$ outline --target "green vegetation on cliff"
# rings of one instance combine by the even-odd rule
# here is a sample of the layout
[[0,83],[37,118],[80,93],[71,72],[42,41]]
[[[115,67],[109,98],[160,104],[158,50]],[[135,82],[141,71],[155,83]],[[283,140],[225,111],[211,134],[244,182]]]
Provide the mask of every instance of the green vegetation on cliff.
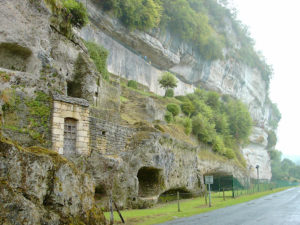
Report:
[[106,63],[108,55],[108,51],[103,47],[93,42],[84,42],[88,50],[88,52],[96,67],[98,71],[102,76],[104,79],[108,80],[109,76],[109,74],[107,70]]
[[[247,27],[240,22],[236,17],[236,12],[227,8],[225,3],[219,4],[217,0],[147,0],[143,1],[133,0],[103,0],[99,1],[104,11],[110,11],[126,26],[132,30],[136,29],[143,30],[147,30],[158,27],[163,30],[166,28],[174,35],[187,42],[193,44],[196,50],[204,59],[209,60],[221,59],[225,56],[234,58],[250,67],[258,69],[261,73],[268,86],[272,71],[271,66],[266,63],[264,57],[254,49],[254,40],[251,38]],[[226,47],[229,51],[224,56],[223,49]],[[228,31],[232,27],[233,33]]]
[[183,96],[175,97],[182,102],[181,107],[183,113],[192,119],[192,128],[193,134],[197,137],[200,142],[212,145],[212,149],[217,153],[231,159],[237,157],[242,160],[239,150],[238,145],[243,143],[247,143],[249,136],[251,132],[252,122],[250,114],[246,106],[241,102],[226,96],[221,97],[217,92],[207,91],[200,89],[196,89],[194,93]]

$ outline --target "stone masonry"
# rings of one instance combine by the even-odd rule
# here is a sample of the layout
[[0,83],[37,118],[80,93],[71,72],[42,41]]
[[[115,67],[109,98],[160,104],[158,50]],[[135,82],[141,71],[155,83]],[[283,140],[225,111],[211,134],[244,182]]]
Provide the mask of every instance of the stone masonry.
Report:
[[91,150],[96,151],[104,155],[108,155],[117,154],[125,150],[125,147],[128,141],[136,131],[136,129],[122,126],[115,123],[112,123],[108,121],[104,120],[98,118],[90,117],[90,126],[91,146]]
[[89,131],[89,105],[87,101],[83,99],[75,98],[64,96],[58,95],[54,95],[53,98],[52,126],[52,149],[60,154],[64,154],[64,137],[65,123],[66,119],[72,119],[76,120],[76,138],[75,136],[76,144],[76,149],[74,150],[74,154],[90,155],[89,138],[90,138]]

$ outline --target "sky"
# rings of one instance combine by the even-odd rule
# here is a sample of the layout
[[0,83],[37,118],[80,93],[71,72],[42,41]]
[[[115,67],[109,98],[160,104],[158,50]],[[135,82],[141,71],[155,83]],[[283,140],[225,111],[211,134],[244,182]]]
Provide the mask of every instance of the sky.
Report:
[[273,66],[274,72],[270,87],[270,99],[277,104],[282,116],[277,131],[278,142],[275,148],[279,150],[286,156],[291,155],[298,155],[300,160],[300,0],[287,0],[283,1],[275,0],[231,0],[238,12],[238,19],[248,26],[252,37],[256,43],[256,49],[261,51],[266,58],[268,63]]

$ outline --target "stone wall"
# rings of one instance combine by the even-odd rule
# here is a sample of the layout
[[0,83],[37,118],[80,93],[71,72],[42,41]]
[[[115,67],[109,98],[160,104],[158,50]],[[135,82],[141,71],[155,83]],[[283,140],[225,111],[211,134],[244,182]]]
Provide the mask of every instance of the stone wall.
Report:
[[80,99],[63,96],[55,95],[53,98],[52,126],[52,149],[60,154],[64,154],[64,130],[65,128],[64,123],[66,118],[72,118],[77,120],[76,145],[76,149],[75,153],[88,155],[90,153],[89,142],[89,105],[87,101],[83,99]]
[[108,122],[108,121],[92,117],[90,119],[90,126],[91,146],[91,150],[96,151],[102,154],[106,155],[110,155],[119,154],[124,151],[125,151],[125,147],[129,140],[135,132],[135,129],[118,125],[119,124]]

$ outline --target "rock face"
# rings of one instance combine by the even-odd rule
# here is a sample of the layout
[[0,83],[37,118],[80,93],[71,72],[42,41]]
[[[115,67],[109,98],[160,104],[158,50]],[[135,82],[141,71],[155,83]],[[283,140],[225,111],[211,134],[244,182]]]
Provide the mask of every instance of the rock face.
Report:
[[[88,1],[88,10],[91,20],[91,24],[81,30],[79,34],[83,39],[96,42],[109,50],[108,65],[108,70],[113,73],[124,77],[130,80],[135,80],[149,87],[151,91],[162,95],[165,91],[160,88],[157,80],[166,69],[176,74],[179,80],[177,89],[175,87],[175,95],[181,95],[193,92],[195,86],[199,84],[209,89],[217,91],[223,94],[228,94],[243,101],[249,108],[252,118],[257,125],[254,128],[254,133],[259,132],[267,141],[266,132],[272,111],[268,102],[266,101],[268,89],[266,82],[262,78],[260,72],[236,61],[231,58],[222,61],[218,60],[213,62],[203,60],[197,53],[193,51],[193,47],[183,42],[175,36],[171,35],[168,31],[162,32],[156,30],[149,32],[129,31],[116,20],[108,16],[102,11],[96,1]],[[255,140],[250,140],[254,145],[247,146],[244,152],[247,159],[248,157],[247,149],[256,149],[251,153],[254,155],[258,154],[260,159],[247,160],[249,167],[255,167],[257,163],[262,165],[262,179],[271,180],[270,165],[270,159],[265,146]],[[251,172],[251,177],[256,178],[255,174]],[[147,55],[147,61],[143,58]]]
[[[109,71],[113,73],[139,82],[149,87],[151,91],[160,94],[164,93],[158,84],[158,79],[163,71],[169,70],[175,74],[179,80],[179,84],[175,91],[175,95],[181,95],[192,92],[194,87],[199,84],[204,87],[217,91],[223,94],[228,94],[241,100],[248,105],[253,118],[258,124],[267,126],[267,122],[269,118],[269,110],[266,101],[268,88],[259,71],[252,69],[245,65],[231,58],[221,61],[204,61],[197,52],[193,51],[193,46],[187,44],[167,31],[161,32],[157,29],[150,32],[130,31],[120,24],[120,22],[110,17],[102,11],[96,1],[90,0],[87,5],[91,21],[91,24],[80,31],[79,35],[86,40],[94,41],[102,45],[109,50],[108,67]],[[144,56],[147,56],[147,60],[144,60]]]
[[[79,165],[86,165],[80,169],[94,176],[96,184],[96,195],[103,207],[107,207],[109,191],[111,191],[117,202],[120,207],[145,208],[157,202],[159,196],[163,193],[170,190],[182,190],[192,193],[198,193],[204,191],[204,185],[203,176],[207,174],[213,174],[232,175],[241,181],[248,177],[246,169],[239,166],[233,161],[222,162],[217,160],[212,157],[206,157],[201,147],[193,146],[170,137],[170,136],[157,132],[154,128],[143,126],[136,129],[118,126],[115,124],[105,122],[94,118],[92,124],[98,124],[105,133],[106,137],[106,142],[98,134],[98,141],[105,144],[101,146],[93,146],[91,157],[69,158]],[[113,139],[110,137],[119,137]]]
[[[36,147],[26,149],[10,144],[6,141],[1,140],[0,143],[0,187],[0,217],[1,224],[63,224],[75,222],[82,222],[86,224],[105,224],[105,220],[103,214],[99,209],[95,208],[94,197],[94,184],[93,180],[89,175],[82,173],[76,169],[76,166],[52,151]],[[95,217],[95,213],[99,213],[98,218]]]
[[270,157],[267,152],[266,149],[268,141],[267,142],[268,134],[261,128],[254,127],[252,134],[250,137],[250,144],[242,150],[245,158],[247,162],[249,171],[252,178],[257,178],[257,170],[255,169],[258,164],[259,167],[259,175],[260,179],[262,179],[269,180],[272,176],[270,164]]
[[[1,223],[24,224],[58,224],[82,222],[87,224],[104,223],[103,214],[95,209],[94,194],[101,205],[106,206],[110,190],[120,207],[146,207],[156,202],[159,195],[169,190],[183,190],[193,193],[203,190],[203,174],[230,174],[241,180],[258,164],[261,166],[261,178],[271,179],[269,157],[265,150],[267,135],[263,128],[255,128],[250,145],[243,150],[249,169],[242,168],[232,161],[224,161],[208,156],[203,146],[194,146],[161,133],[152,126],[147,126],[142,124],[132,127],[120,125],[120,83],[116,81],[109,83],[103,80],[90,59],[81,40],[75,35],[70,38],[59,32],[51,22],[52,18],[51,12],[42,0],[31,1],[3,0],[0,6],[0,102],[1,110],[2,134],[25,146],[38,145],[50,148],[53,113],[51,109],[54,100],[48,96],[58,94],[64,96],[74,94],[78,98],[88,101],[89,118],[84,118],[89,125],[89,146],[91,150],[88,154],[79,156],[70,154],[66,159],[53,152],[40,148],[20,148],[5,142],[0,142],[0,205]],[[191,47],[170,36],[168,32],[164,34],[159,33],[129,32],[117,22],[101,12],[93,0],[88,2],[91,24],[76,33],[86,40],[92,40],[109,49],[108,70],[113,73],[143,83],[156,93],[164,93],[158,86],[157,79],[165,69],[175,73],[180,80],[175,93],[180,94],[192,92],[196,84],[200,83],[204,86],[241,99],[249,105],[251,113],[256,123],[262,125],[268,120],[269,110],[265,103],[266,85],[258,73],[232,60],[211,62],[204,61],[191,51]],[[163,120],[165,108],[157,106],[154,99],[150,97],[141,103],[146,121]],[[63,119],[55,128],[64,129]],[[60,100],[73,104],[67,97]],[[62,129],[57,139],[62,140]],[[256,177],[255,171],[250,173],[252,177]],[[70,105],[70,111],[77,108]]]

